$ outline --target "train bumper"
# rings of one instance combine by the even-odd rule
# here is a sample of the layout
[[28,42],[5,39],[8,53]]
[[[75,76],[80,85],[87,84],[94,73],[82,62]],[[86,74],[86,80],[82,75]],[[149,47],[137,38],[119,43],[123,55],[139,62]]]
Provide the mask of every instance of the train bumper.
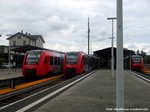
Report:
[[25,76],[36,76],[36,69],[25,69]]
[[36,76],[37,74],[37,66],[31,66],[33,67],[29,66],[26,66],[24,69],[24,74],[23,72],[24,76]]
[[142,71],[143,69],[141,65],[134,65],[133,68],[133,70],[138,71]]
[[76,65],[66,65],[66,74],[71,75],[72,74],[76,74]]
[[76,74],[76,68],[66,68],[66,74]]

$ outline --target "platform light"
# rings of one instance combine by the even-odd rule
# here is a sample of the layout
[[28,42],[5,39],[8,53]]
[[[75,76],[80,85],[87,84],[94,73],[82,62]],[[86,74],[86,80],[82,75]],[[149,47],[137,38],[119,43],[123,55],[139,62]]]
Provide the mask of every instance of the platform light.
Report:
[[[124,82],[123,67],[123,16],[122,11],[123,13],[122,6],[122,0],[117,0],[117,6],[116,4],[117,8],[117,64],[116,79],[116,87],[117,85],[116,90],[116,105],[117,109],[124,109]],[[117,110],[117,112],[124,112],[124,110]]]
[[89,45],[90,43],[90,25],[89,21],[90,23],[90,18],[88,16],[88,56],[90,53]]
[[111,39],[112,39],[111,46],[112,46],[111,51],[111,66],[112,74],[112,78],[116,77],[114,75],[114,50],[113,45],[114,41],[113,43],[114,36],[113,31],[114,33],[113,26],[113,20],[116,20],[118,18],[114,17],[110,17],[106,19],[108,20],[112,20],[112,37],[108,37]]
[[9,74],[10,72],[10,57],[11,59],[10,55],[10,51],[11,53],[10,48],[11,50],[10,41],[10,37],[13,35],[9,34],[5,35],[9,37]]

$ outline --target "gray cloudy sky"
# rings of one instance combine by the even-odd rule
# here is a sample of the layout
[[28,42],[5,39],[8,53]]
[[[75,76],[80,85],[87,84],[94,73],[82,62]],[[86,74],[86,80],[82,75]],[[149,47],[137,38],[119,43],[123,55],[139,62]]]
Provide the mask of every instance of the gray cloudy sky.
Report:
[[[62,51],[82,51],[87,52],[87,23],[88,15],[90,18],[90,27],[91,31],[90,33],[91,43],[90,50],[93,51],[105,48],[110,46],[111,42],[109,38],[107,38],[111,36],[111,21],[107,21],[107,17],[112,17],[116,16],[116,0],[0,0],[0,33],[2,36],[0,39],[0,45],[8,45],[8,41],[6,39],[6,34],[12,34],[22,31],[27,32],[33,34],[41,34],[46,42],[43,47],[47,48]],[[150,0],[123,0],[124,38],[124,47],[135,50],[140,50],[144,49],[144,51],[150,54],[150,13],[149,9],[150,5]],[[116,25],[114,27],[116,30]]]

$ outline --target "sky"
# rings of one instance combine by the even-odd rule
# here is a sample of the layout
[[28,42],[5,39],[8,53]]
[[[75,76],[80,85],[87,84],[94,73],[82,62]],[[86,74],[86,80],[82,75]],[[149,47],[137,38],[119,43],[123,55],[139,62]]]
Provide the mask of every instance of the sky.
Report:
[[[44,43],[44,48],[67,52],[68,51],[83,51],[87,53],[87,44],[88,46],[87,39],[88,35],[87,33],[88,29],[87,24],[88,26],[88,17],[90,17],[90,54],[94,51],[106,48],[111,46],[111,39],[108,38],[111,37],[112,33],[111,31],[112,25],[111,21],[107,20],[108,17],[116,17],[116,0],[0,0],[0,33],[3,37],[0,37],[0,45],[8,45],[8,40],[6,40],[8,34],[14,34],[22,30],[31,34],[36,35],[41,34],[43,37],[46,43]],[[148,54],[150,54],[150,13],[149,9],[150,5],[150,0],[123,0],[123,33],[124,47],[135,51],[142,50]],[[114,46],[116,46],[116,20],[114,20]]]

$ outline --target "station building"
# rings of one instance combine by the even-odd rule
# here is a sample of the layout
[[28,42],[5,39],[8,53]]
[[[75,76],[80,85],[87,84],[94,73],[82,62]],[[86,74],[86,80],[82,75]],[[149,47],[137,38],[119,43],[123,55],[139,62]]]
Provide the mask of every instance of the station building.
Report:
[[[43,35],[31,35],[31,34],[26,32],[25,34],[22,30],[21,32],[15,33],[17,34],[12,35],[8,38],[6,39],[9,41],[10,45],[10,61],[11,63],[16,65],[16,67],[21,67],[25,52],[29,50],[38,49],[44,49],[43,46],[43,45],[45,42],[42,36]],[[9,61],[9,46],[7,46],[1,45],[0,48],[0,58],[4,58],[6,63],[10,62]]]
[[[94,51],[94,53],[93,54],[98,57],[99,57],[100,61],[100,65],[99,63],[101,69],[102,68],[108,69],[106,68],[110,69],[111,67],[111,47],[107,47],[109,48],[105,48],[100,50]],[[124,51],[124,60],[127,56],[128,57],[133,54],[134,54],[136,53],[132,50],[128,50],[127,48],[124,48],[123,53]],[[114,46],[114,66],[116,69],[116,49]]]

